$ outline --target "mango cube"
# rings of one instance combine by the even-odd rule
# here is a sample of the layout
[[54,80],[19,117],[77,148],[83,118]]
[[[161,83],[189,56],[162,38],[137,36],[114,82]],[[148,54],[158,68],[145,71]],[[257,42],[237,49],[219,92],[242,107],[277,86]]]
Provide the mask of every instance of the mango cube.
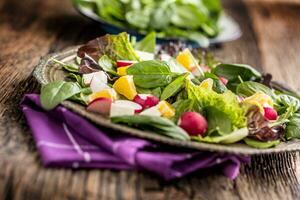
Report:
[[192,54],[189,49],[185,48],[187,49],[185,49],[181,52],[179,54],[176,58],[177,62],[178,62],[189,71],[192,71],[197,64],[197,62]]
[[175,114],[175,110],[172,106],[171,104],[170,104],[166,101],[162,101],[157,105],[158,109],[162,115],[163,117],[168,118],[172,118]]
[[113,85],[113,87],[116,91],[117,92],[122,95],[126,97],[127,99],[131,100],[135,99],[134,98],[137,94],[137,92],[134,84],[133,77],[132,75],[125,75],[127,76],[123,76],[118,79],[117,80]]

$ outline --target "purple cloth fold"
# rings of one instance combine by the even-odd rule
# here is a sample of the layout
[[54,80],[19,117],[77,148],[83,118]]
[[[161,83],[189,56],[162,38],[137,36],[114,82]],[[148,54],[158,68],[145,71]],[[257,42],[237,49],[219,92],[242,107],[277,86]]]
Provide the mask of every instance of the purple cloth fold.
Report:
[[250,158],[241,156],[198,151],[175,147],[171,147],[161,144],[115,132],[111,130],[104,131],[79,115],[69,110],[62,106],[58,106],[53,110],[48,112],[42,109],[40,104],[39,95],[35,94],[29,94],[24,96],[21,106],[31,130],[44,166],[49,167],[88,168],[106,168],[120,170],[143,170],[151,172],[162,177],[166,180],[182,177],[197,170],[210,168],[219,169],[228,177],[232,179],[237,177],[241,163],[249,162]]

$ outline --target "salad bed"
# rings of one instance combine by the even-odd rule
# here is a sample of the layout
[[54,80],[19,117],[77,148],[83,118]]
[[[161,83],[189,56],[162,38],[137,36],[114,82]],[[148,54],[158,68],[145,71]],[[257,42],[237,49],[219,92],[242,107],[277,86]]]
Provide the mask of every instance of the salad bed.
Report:
[[41,102],[44,108],[50,110],[63,101],[69,99],[86,106],[89,111],[99,113],[110,118],[112,122],[121,124],[174,138],[180,140],[191,140],[199,142],[227,144],[242,142],[256,148],[268,148],[276,145],[282,141],[300,137],[299,126],[299,109],[300,104],[297,95],[286,91],[279,91],[270,87],[270,80],[248,65],[232,64],[223,64],[216,61],[208,54],[193,53],[188,49],[180,48],[175,45],[173,48],[162,48],[155,55],[155,34],[151,34],[138,43],[132,44],[126,32],[118,35],[107,35],[96,39],[79,48],[77,60],[77,64],[63,63],[57,60],[52,61],[62,66],[68,75],[68,80],[52,82],[42,87],[41,94]]

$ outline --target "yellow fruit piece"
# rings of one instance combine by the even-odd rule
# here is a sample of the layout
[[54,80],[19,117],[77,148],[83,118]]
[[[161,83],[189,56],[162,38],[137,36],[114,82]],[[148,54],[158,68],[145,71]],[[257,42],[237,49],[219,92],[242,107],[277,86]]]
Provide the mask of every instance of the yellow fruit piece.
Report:
[[109,98],[113,101],[117,99],[117,95],[116,91],[112,88],[107,88],[109,89],[104,89],[98,92],[92,93],[89,97],[90,102],[98,98],[104,97],[105,98]]
[[197,63],[194,57],[190,51],[190,50],[186,48],[187,49],[185,49],[181,52],[179,54],[176,58],[177,61],[189,71],[192,71],[193,69],[197,64]]
[[210,78],[208,78],[204,80],[200,83],[199,87],[202,88],[212,90],[213,86],[213,80]]
[[262,92],[258,92],[253,95],[244,99],[243,103],[246,104],[254,105],[259,107],[262,114],[263,113],[264,115],[264,111],[263,107],[273,107],[273,99],[268,95]]
[[132,75],[125,75],[127,76],[123,76],[118,79],[117,80],[113,85],[113,88],[120,94],[126,97],[127,99],[131,100],[135,99],[134,98],[137,94]]
[[127,66],[125,67],[121,67],[117,68],[117,74],[120,76],[126,76],[127,74],[127,69],[131,66]]
[[164,117],[168,118],[172,118],[175,114],[175,110],[172,106],[172,105],[165,101],[162,101],[157,105],[158,109],[162,115]]

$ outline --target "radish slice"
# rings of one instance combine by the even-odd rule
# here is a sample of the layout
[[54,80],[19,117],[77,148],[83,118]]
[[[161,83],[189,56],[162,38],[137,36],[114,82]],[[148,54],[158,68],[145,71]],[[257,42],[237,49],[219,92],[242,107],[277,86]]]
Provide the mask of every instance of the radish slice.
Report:
[[206,132],[208,128],[208,124],[205,118],[200,114],[196,112],[186,112],[182,114],[180,119],[179,122],[179,126],[185,130],[186,130],[188,134],[192,136],[201,135],[203,136],[205,132]]
[[118,100],[113,103],[112,104],[110,112],[110,117],[118,116],[129,115],[134,115],[136,113],[141,111],[143,107],[138,104],[131,101],[125,100]]
[[98,72],[89,73],[87,74],[83,74],[83,76],[82,76],[84,84],[88,86],[90,85],[93,78],[95,77],[100,80],[102,80],[102,82],[107,83],[107,78],[106,74],[102,71],[98,71]]
[[159,110],[157,106],[154,106],[141,112],[140,115],[144,115],[155,116],[161,116],[161,112]]
[[93,93],[96,92],[98,92],[102,90],[110,88],[107,84],[107,77],[104,72],[102,72],[102,71],[94,75],[91,81],[90,86],[91,89]]
[[137,94],[133,100],[136,104],[137,103],[143,107],[143,109],[149,108],[154,106],[158,104],[159,103],[159,99],[156,96],[148,94],[138,94],[138,96]]
[[273,108],[269,107],[265,107],[263,108],[264,110],[264,117],[268,120],[276,120],[278,116],[277,111]]
[[102,114],[107,114],[109,113],[111,108],[112,100],[108,98],[106,98],[100,97],[102,98],[98,98],[94,100],[87,106],[87,110],[90,111]]
[[228,82],[228,79],[227,79],[223,77],[219,77],[219,80],[226,86]]
[[137,55],[139,56],[141,60],[145,61],[150,60],[154,60],[155,56],[153,53],[152,53],[141,51],[136,50]]
[[117,67],[125,67],[131,65],[138,62],[134,61],[126,60],[118,60],[117,63]]

